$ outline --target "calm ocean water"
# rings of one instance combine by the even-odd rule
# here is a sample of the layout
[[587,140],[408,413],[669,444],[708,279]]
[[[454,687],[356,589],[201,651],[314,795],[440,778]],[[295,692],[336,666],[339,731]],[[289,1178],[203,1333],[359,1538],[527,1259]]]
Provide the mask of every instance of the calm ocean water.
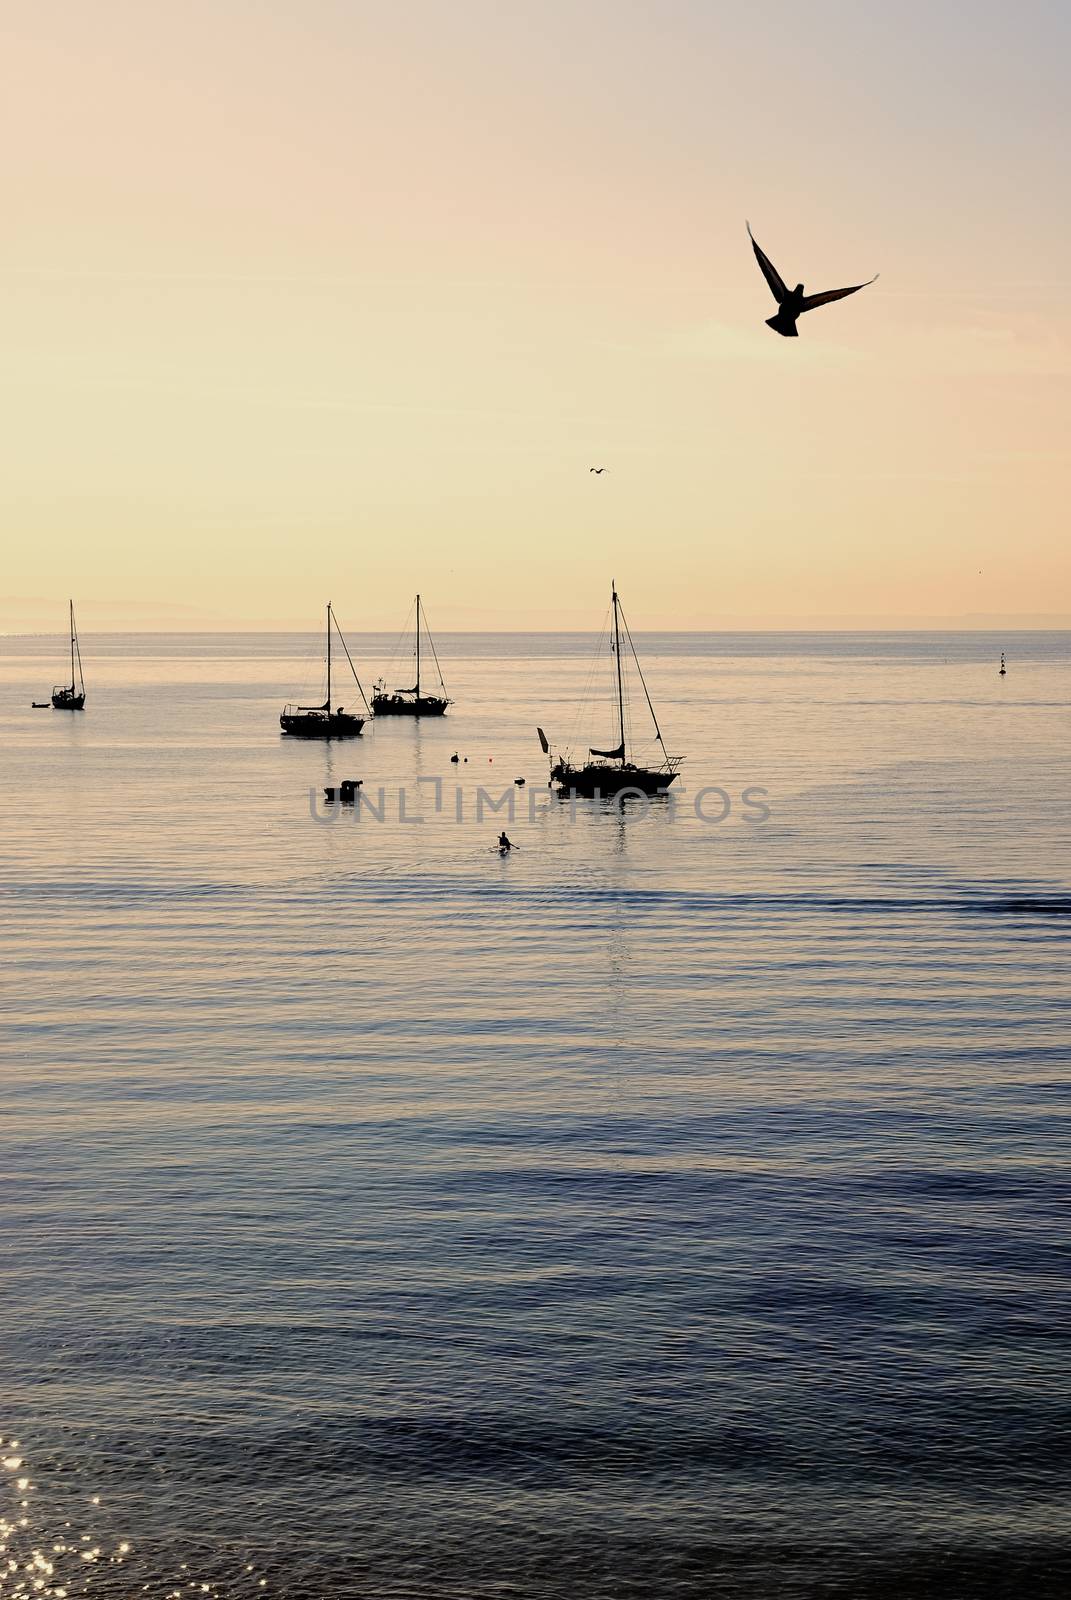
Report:
[[[311,636],[85,636],[85,715],[30,710],[62,672],[62,639],[0,640],[3,826],[0,883],[6,1053],[2,1138],[3,1358],[3,1488],[17,1560],[38,1548],[68,1593],[304,1597],[487,1600],[1065,1596],[1071,1589],[1067,1073],[1071,1023],[1071,634],[649,636],[638,641],[670,749],[687,755],[684,798],[643,812],[550,805],[535,724],[560,739],[572,729],[592,642],[567,636],[446,636],[437,641],[455,706],[443,723],[380,722],[354,743],[321,748],[278,737],[281,702],[316,692],[318,642]],[[384,817],[310,814],[310,790],[352,775],[383,800]],[[479,787],[515,796],[512,858],[491,849],[504,815],[475,816]],[[394,641],[356,635],[350,645],[371,679]],[[717,785],[729,798],[724,821],[700,820],[694,796]],[[768,821],[740,803],[749,787],[767,790]]]

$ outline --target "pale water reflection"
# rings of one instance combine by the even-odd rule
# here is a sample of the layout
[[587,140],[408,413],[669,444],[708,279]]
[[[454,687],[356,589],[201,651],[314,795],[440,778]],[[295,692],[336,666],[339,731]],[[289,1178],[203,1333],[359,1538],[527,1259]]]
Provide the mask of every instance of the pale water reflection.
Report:
[[[4,1356],[9,1491],[33,1524],[19,1548],[75,1562],[89,1593],[317,1596],[499,1597],[1063,1595],[1068,1581],[1067,1492],[1059,1429],[1069,1351],[1066,1247],[1071,639],[1066,635],[638,640],[671,749],[688,755],[679,809],[544,806],[546,767],[534,731],[568,732],[590,647],[567,638],[438,640],[456,705],[442,722],[371,726],[359,741],[317,749],[279,739],[278,710],[315,666],[313,639],[84,637],[88,708],[79,719],[29,709],[56,641],[8,641],[0,655],[3,815],[0,887],[8,1057],[0,1171],[6,1237]],[[436,778],[465,792],[464,820],[314,822],[308,796],[348,777],[430,802]],[[770,820],[703,824],[688,807],[703,784],[769,790]],[[541,794],[535,818],[520,801],[509,859],[492,850],[501,819],[474,820],[477,788],[503,792],[518,775]],[[356,638],[354,659],[374,661],[378,641]]]

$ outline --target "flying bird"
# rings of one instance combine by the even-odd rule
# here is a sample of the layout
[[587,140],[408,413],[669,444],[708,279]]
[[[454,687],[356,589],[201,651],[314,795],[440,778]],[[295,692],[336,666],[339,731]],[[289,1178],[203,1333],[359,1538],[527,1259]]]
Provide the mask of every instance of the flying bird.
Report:
[[756,259],[779,308],[775,316],[766,320],[766,325],[785,337],[798,337],[796,322],[802,313],[852,294],[876,280],[877,276],[858,285],[806,295],[802,282],[790,291],[771,262],[756,242],[747,224]]
[[600,474],[604,472],[605,468],[603,467],[589,467],[589,473]]

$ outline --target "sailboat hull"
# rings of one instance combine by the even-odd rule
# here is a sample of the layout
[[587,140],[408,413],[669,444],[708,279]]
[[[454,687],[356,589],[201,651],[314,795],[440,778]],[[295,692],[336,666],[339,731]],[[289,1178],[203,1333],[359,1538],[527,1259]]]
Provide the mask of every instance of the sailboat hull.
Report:
[[376,716],[393,715],[413,717],[432,716],[441,716],[445,714],[449,701],[445,698],[434,696],[419,696],[395,694],[374,694],[371,703],[372,711]]
[[584,798],[613,798],[623,794],[638,793],[646,797],[665,793],[678,775],[671,771],[639,768],[630,764],[615,766],[591,763],[576,769],[563,760],[553,767],[550,778],[559,785],[559,793],[577,795]]
[[52,692],[51,703],[53,708],[77,711],[83,710],[85,705],[85,692],[77,693],[70,689],[64,688]]
[[286,711],[279,717],[282,734],[301,738],[328,739],[356,737],[361,734],[365,719],[341,712],[331,712],[298,710],[291,712]]

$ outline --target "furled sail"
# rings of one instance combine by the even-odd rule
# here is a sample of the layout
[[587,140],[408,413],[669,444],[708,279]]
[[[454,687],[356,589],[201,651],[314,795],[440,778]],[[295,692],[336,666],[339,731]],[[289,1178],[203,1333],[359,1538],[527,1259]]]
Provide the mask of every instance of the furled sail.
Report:
[[619,746],[611,750],[602,750],[593,748],[589,748],[589,753],[591,756],[623,761],[625,757],[625,747],[623,741]]

